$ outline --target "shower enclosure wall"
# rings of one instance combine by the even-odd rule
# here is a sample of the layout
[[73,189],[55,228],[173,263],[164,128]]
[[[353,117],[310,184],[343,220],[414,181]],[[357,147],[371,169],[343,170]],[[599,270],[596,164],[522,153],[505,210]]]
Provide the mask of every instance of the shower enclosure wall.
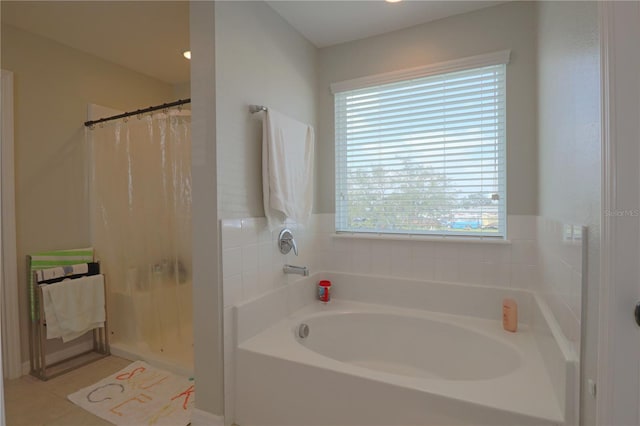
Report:
[[173,109],[150,115],[116,120],[99,124],[86,131],[91,142],[90,162],[92,170],[91,196],[92,200],[92,241],[108,283],[108,309],[113,353],[131,358],[147,360],[178,372],[189,373],[192,369],[193,355],[191,259],[191,155],[190,111]]

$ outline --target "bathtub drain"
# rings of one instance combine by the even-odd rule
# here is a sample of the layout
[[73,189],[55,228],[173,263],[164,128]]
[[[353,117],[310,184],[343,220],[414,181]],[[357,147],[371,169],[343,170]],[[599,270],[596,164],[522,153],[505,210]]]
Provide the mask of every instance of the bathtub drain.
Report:
[[307,324],[303,323],[301,323],[298,330],[298,336],[302,339],[308,337],[309,333],[309,327]]

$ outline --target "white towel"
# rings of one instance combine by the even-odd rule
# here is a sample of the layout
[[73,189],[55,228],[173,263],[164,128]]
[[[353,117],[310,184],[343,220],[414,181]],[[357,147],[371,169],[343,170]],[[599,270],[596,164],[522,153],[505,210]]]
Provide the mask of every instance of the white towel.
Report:
[[265,215],[272,230],[288,218],[299,224],[305,225],[308,221],[311,214],[313,199],[313,169],[314,147],[314,131],[312,126],[297,121],[269,108],[267,112],[263,128],[263,159],[262,163],[263,185],[263,196]]
[[81,263],[83,264],[68,265],[57,267],[45,269],[36,270],[36,278],[38,282],[60,278],[65,276],[87,274],[88,272],[88,263]]
[[66,280],[59,283],[42,286],[43,296],[43,304],[47,326],[47,339],[62,337],[63,343],[72,340],[95,328],[104,326],[105,318],[104,275],[95,275],[71,280]]

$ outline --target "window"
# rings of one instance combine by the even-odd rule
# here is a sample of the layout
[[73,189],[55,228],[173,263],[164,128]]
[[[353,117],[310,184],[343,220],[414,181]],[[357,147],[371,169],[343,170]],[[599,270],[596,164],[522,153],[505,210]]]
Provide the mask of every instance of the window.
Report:
[[508,51],[497,54],[471,58],[462,66],[458,63],[439,64],[436,68],[448,70],[434,73],[433,68],[408,70],[398,75],[383,75],[332,85],[335,95],[336,168],[336,230],[340,232],[485,236],[504,236],[506,225],[506,186],[505,75]]

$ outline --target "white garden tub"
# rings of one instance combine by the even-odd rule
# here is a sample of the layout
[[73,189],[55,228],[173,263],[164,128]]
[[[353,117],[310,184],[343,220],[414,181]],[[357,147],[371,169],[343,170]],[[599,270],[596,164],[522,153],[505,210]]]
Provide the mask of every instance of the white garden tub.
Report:
[[[413,309],[406,306],[391,306],[334,299],[330,304],[312,302],[249,338],[245,331],[240,330],[236,359],[236,422],[242,426],[271,425],[286,426],[343,425],[559,425],[567,422],[566,387],[574,359],[549,360],[565,349],[549,349],[548,331],[556,326],[538,323],[536,328],[522,322],[517,333],[505,332],[497,319]],[[535,296],[524,292],[519,295],[524,317],[544,316]],[[251,316],[267,307],[265,300],[239,308],[237,320],[241,329],[246,315]],[[300,338],[300,324],[308,326],[309,336]],[[559,389],[555,374],[563,374],[564,389]],[[469,292],[483,291],[478,287],[472,287]],[[402,289],[402,283],[394,283],[395,289]],[[332,276],[334,283],[344,277]],[[499,291],[505,291],[488,288],[484,292]]]

